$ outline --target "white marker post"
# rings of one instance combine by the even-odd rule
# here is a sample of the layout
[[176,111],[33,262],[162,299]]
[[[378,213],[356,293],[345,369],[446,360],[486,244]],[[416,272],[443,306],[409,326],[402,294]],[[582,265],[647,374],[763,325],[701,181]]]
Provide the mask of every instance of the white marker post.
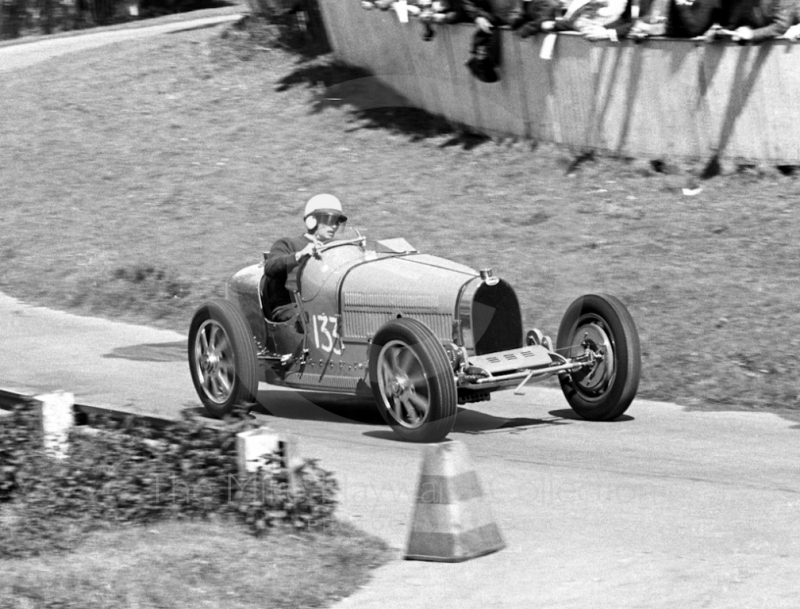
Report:
[[68,456],[69,442],[69,433],[75,422],[73,409],[74,403],[74,397],[73,393],[60,392],[56,393],[35,396],[36,400],[40,401],[42,405],[41,409],[45,451],[50,456],[57,459],[63,459]]
[[286,470],[287,478],[286,482],[291,493],[295,490],[291,459],[292,442],[268,427],[261,427],[256,429],[238,433],[236,439],[237,458],[238,472],[245,484],[249,477],[260,468],[268,469],[266,456],[277,455],[281,467]]

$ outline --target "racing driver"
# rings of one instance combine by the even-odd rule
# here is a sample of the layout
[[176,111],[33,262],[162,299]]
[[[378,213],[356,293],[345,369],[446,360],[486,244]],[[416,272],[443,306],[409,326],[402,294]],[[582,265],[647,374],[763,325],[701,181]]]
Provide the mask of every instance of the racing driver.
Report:
[[267,279],[267,292],[271,309],[272,322],[289,321],[297,312],[297,306],[286,284],[288,274],[298,266],[308,257],[317,255],[317,248],[333,239],[337,230],[341,224],[347,221],[340,202],[335,196],[328,194],[318,194],[309,199],[306,204],[303,217],[307,233],[297,237],[288,237],[277,240],[272,246],[264,267],[264,273]]

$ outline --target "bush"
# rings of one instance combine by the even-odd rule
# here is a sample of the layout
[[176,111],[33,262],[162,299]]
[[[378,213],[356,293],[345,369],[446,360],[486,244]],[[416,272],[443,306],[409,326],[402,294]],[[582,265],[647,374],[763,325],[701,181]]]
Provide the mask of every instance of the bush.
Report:
[[275,46],[295,51],[303,55],[314,56],[329,52],[331,48],[324,26],[323,18],[318,0],[248,0],[251,14],[237,25],[238,30],[246,30],[253,42],[258,46],[270,47]]
[[33,455],[42,445],[41,423],[38,417],[33,416],[29,403],[21,403],[12,410],[11,415],[2,420],[0,427],[0,503],[7,502],[11,500],[19,490],[20,482],[20,473],[26,470],[26,466]]
[[256,535],[260,535],[271,527],[286,523],[297,529],[309,530],[327,527],[332,521],[336,503],[335,496],[338,486],[331,473],[320,468],[315,459],[308,459],[294,469],[292,478],[288,477],[278,458],[273,455],[269,460],[266,468],[259,469],[258,473],[247,480],[245,486],[237,493],[237,503],[240,516]]
[[207,8],[213,8],[226,5],[223,1],[216,2],[213,0],[139,0],[140,16],[144,18],[149,18]]
[[71,549],[90,530],[102,527],[147,523],[167,519],[234,519],[248,526],[253,533],[262,534],[271,527],[282,526],[311,530],[330,525],[336,505],[337,484],[331,473],[320,468],[315,460],[306,460],[289,472],[277,457],[270,457],[266,467],[242,481],[237,474],[236,433],[254,425],[246,421],[220,429],[206,428],[200,421],[189,419],[161,427],[142,419],[127,418],[123,422],[96,416],[92,422],[95,433],[87,434],[79,426],[70,435],[69,459],[53,460],[44,454],[39,413],[29,404],[20,404],[0,426],[0,502],[5,504],[7,526],[0,528],[0,557],[32,555],[47,549]]
[[69,3],[62,0],[0,0],[0,39],[11,39],[34,34],[51,34],[55,32],[109,24],[130,19],[125,6],[118,0],[78,0]]

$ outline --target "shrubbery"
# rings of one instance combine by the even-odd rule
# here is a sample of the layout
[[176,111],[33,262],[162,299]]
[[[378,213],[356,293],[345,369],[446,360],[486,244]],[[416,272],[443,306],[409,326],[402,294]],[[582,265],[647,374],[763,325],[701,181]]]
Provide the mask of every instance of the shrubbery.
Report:
[[[224,0],[34,0],[2,0],[0,4],[0,40],[36,34],[52,34],[56,32],[110,25],[128,21],[196,10],[222,7],[232,4]],[[134,6],[138,8],[133,14],[129,8]]]
[[231,28],[222,32],[222,38],[231,38],[235,45],[239,37],[241,57],[246,59],[251,54],[259,49],[279,47],[304,56],[311,57],[326,53],[331,50],[318,0],[247,0],[251,12]]
[[70,435],[69,457],[61,461],[45,456],[39,414],[30,404],[21,404],[0,421],[0,557],[25,556],[47,550],[72,548],[89,530],[116,525],[141,524],[164,519],[236,519],[258,535],[272,527],[286,526],[298,529],[318,529],[331,524],[336,503],[337,484],[331,473],[320,468],[315,460],[307,460],[289,472],[276,457],[271,457],[265,468],[243,480],[237,473],[235,434],[256,425],[245,421],[220,430],[204,427],[200,421],[187,419],[161,428],[140,419],[129,418],[121,422],[99,417],[92,421],[93,434],[87,434],[83,428],[76,428]]

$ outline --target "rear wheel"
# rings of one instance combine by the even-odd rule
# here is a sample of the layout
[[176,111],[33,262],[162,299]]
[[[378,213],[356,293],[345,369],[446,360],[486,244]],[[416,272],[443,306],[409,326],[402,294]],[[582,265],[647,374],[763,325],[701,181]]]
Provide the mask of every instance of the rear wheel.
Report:
[[588,354],[594,359],[593,364],[560,376],[561,387],[568,402],[576,413],[587,420],[606,421],[616,419],[626,411],[637,393],[640,375],[640,347],[638,333],[628,310],[617,298],[607,295],[587,295],[577,299],[570,305],[561,322],[557,338],[556,351],[567,358],[574,358]]
[[213,299],[200,306],[195,313],[190,326],[188,345],[189,364],[193,383],[203,405],[212,416],[221,417],[229,413],[237,404],[255,402],[258,390],[259,370],[255,344],[248,324],[236,307],[227,300]]
[[407,317],[387,322],[374,337],[370,350],[370,376],[374,397],[380,413],[397,435],[406,440],[416,442],[439,442],[449,434],[454,424],[457,410],[457,394],[452,367],[442,344],[428,327],[416,320]]

